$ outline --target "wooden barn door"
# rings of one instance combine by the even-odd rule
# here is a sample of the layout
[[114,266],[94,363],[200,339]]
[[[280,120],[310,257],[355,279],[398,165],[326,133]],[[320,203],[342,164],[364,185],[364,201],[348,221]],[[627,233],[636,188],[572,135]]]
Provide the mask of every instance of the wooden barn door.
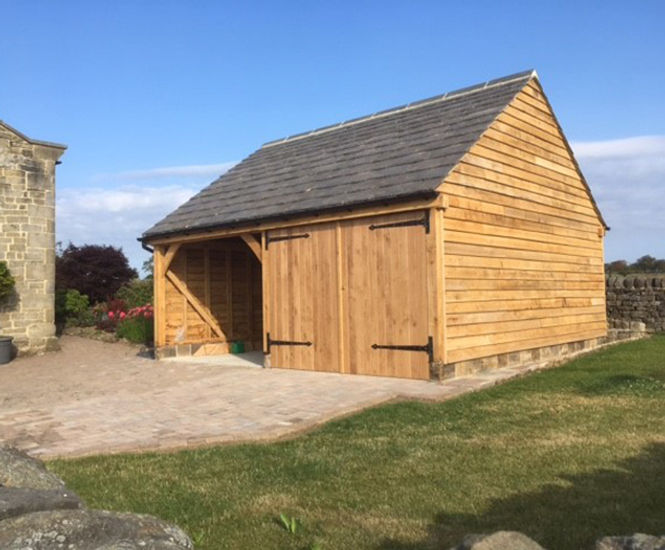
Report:
[[352,373],[413,378],[428,379],[432,345],[428,324],[428,278],[426,236],[429,232],[429,211],[417,211],[348,221],[342,223],[343,261],[343,285],[346,294],[344,327],[346,344],[345,362]]
[[267,267],[269,291],[268,306],[268,346],[272,367],[325,371],[340,371],[339,342],[337,247],[335,226],[331,224],[314,225],[267,231],[265,240],[266,252],[264,257]]

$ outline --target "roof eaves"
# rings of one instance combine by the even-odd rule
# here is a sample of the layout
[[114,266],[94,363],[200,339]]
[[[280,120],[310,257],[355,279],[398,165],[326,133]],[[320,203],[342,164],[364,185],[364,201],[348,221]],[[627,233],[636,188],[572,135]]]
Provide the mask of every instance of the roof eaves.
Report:
[[[267,217],[259,216],[255,218],[203,225],[182,229],[167,230],[152,232],[148,230],[137,240],[148,242],[177,235],[187,235],[212,232],[216,230],[249,227],[280,221],[285,221],[308,215],[314,215],[311,209],[304,209],[300,211],[295,209],[284,214]],[[361,201],[319,209],[315,215],[328,214],[339,212],[351,211],[360,208],[365,208],[377,205],[388,205],[416,199],[424,199],[437,196],[437,191],[421,191],[377,200]]]

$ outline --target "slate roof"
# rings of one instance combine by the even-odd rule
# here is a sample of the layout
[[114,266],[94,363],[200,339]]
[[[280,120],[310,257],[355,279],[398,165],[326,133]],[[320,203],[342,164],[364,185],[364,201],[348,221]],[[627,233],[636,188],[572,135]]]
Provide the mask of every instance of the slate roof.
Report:
[[357,119],[267,143],[163,219],[143,234],[143,239],[177,233],[190,233],[345,208],[432,196],[442,180],[530,79],[536,77],[535,71],[526,71]]

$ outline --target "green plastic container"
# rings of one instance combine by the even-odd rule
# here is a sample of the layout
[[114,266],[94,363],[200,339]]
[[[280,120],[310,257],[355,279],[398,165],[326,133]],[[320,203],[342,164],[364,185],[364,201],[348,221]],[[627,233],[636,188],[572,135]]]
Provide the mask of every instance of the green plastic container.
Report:
[[231,343],[231,353],[235,354],[244,353],[245,351],[245,345],[243,341],[235,341]]

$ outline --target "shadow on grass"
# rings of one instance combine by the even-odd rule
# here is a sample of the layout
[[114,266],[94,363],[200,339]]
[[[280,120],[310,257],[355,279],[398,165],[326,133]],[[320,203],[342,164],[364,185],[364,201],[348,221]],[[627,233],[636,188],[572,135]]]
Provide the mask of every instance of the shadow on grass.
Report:
[[377,548],[383,550],[411,550],[431,548],[449,548],[460,542],[466,534],[494,532],[500,530],[514,530],[523,532],[550,550],[571,549],[592,549],[596,539],[602,536],[631,534],[637,532],[659,535],[665,533],[665,443],[653,443],[639,454],[621,462],[612,470],[599,470],[585,474],[561,476],[562,485],[546,485],[538,491],[514,495],[493,501],[480,515],[439,513],[435,517],[427,539],[415,543],[386,538]]

